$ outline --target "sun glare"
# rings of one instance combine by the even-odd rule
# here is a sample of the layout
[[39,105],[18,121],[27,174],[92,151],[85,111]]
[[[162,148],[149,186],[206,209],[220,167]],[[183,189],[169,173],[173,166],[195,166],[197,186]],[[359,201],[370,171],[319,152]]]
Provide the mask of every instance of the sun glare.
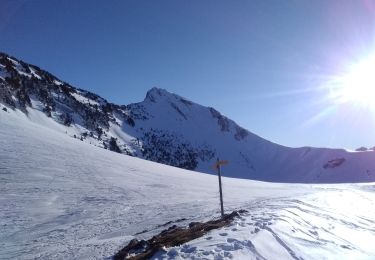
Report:
[[338,78],[335,82],[334,86],[331,90],[331,93],[336,101],[340,103],[353,103],[357,105],[374,108],[375,112],[375,56],[374,56],[352,66],[347,74]]

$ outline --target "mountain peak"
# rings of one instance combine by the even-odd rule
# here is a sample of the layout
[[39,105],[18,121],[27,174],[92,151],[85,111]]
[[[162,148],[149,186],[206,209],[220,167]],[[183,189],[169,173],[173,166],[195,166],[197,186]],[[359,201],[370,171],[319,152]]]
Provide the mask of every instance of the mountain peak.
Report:
[[158,100],[169,101],[169,103],[175,103],[177,104],[181,102],[185,104],[186,105],[190,105],[194,104],[193,102],[185,98],[174,93],[170,92],[165,89],[156,87],[153,87],[147,92],[146,97],[144,101],[150,101],[154,103],[156,103]]
[[147,92],[145,100],[145,101],[149,100],[147,101],[155,102],[161,98],[172,97],[173,95],[173,94],[162,88],[154,87]]

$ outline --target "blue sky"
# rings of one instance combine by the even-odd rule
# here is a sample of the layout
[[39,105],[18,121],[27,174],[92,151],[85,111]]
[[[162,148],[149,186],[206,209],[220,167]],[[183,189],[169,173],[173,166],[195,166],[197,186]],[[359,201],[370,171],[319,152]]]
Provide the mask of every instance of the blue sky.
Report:
[[114,103],[125,104],[142,101],[148,89],[157,86],[178,94],[203,105],[212,106],[247,129],[274,142],[289,146],[347,147],[375,146],[375,112],[349,104],[337,104],[328,98],[329,90],[323,87],[331,77],[343,73],[353,63],[375,53],[375,0],[365,0],[263,1],[174,0],[169,1],[115,0],[102,1],[22,0],[0,0],[0,50],[45,69],[71,84],[97,93]]

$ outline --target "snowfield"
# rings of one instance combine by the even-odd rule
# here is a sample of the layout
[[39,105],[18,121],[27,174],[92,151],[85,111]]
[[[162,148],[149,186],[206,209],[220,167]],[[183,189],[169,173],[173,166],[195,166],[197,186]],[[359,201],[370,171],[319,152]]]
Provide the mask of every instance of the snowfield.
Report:
[[[184,170],[114,153],[71,138],[67,134],[31,122],[23,113],[15,111],[8,112],[0,111],[0,259],[97,259],[110,258],[132,238],[146,239],[172,225],[186,225],[190,222],[207,220],[219,216],[217,176]],[[168,248],[154,257],[160,259],[188,258],[193,259],[224,259],[375,259],[375,183],[363,184],[346,184],[324,185],[267,183],[241,179],[223,178],[224,200],[226,212],[236,209],[245,209],[249,211],[229,227],[212,231],[205,236],[178,247]]]

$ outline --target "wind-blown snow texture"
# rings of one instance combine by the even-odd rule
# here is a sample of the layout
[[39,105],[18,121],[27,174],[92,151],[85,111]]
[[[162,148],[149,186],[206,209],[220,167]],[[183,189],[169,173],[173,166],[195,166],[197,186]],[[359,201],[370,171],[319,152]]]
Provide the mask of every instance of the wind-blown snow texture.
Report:
[[289,148],[268,141],[244,129],[212,108],[202,106],[179,96],[158,88],[151,89],[143,102],[122,106],[111,103],[95,94],[73,87],[43,70],[0,52],[0,101],[10,113],[15,113],[13,109],[22,111],[28,116],[29,120],[94,145],[133,156],[186,169],[212,173],[212,166],[217,157],[230,161],[223,174],[227,176],[267,181],[283,182],[322,183],[363,182],[375,181],[375,152],[350,152],[343,150],[305,147],[301,148]]
[[[32,123],[24,113],[17,111],[9,113],[0,111],[0,259],[101,259],[111,256],[133,238],[148,238],[173,224],[184,225],[192,221],[203,221],[219,215],[217,177],[167,166],[107,151],[72,138],[50,128],[60,126],[51,119],[47,127]],[[225,207],[228,212],[240,208],[247,209],[249,213],[236,220],[234,224],[226,228],[210,232],[204,236],[179,247],[169,248],[164,252],[159,252],[155,258],[174,259],[182,256],[191,259],[225,259],[375,259],[375,184],[340,184],[332,185],[288,184],[275,184],[239,179],[223,178]],[[173,223],[160,226],[169,221]]]

